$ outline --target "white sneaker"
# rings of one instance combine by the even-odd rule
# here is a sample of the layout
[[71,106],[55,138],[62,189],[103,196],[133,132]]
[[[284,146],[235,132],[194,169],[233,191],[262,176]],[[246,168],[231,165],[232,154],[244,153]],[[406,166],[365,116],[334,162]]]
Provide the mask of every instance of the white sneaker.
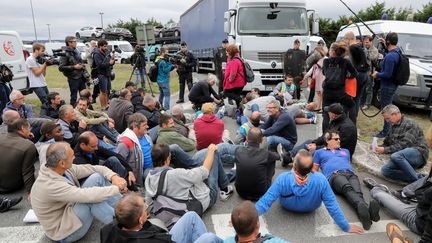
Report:
[[226,201],[233,195],[234,191],[233,187],[230,185],[227,186],[228,191],[227,192],[220,190],[220,197],[222,201]]

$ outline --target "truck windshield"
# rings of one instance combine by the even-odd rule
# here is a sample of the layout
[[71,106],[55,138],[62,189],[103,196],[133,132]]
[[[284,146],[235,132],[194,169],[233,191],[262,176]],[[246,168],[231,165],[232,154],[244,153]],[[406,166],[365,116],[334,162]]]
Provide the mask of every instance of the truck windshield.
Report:
[[124,52],[132,52],[134,51],[131,45],[129,44],[120,44],[119,46],[120,50],[122,50]]
[[432,50],[430,47],[432,36],[430,35],[412,34],[398,33],[398,46],[401,47],[406,55],[423,58],[432,59]]
[[270,35],[304,35],[308,33],[308,20],[306,10],[303,8],[279,8],[280,12],[273,15],[273,18],[269,18],[270,8],[266,7],[246,7],[244,8],[240,8],[238,16],[238,33],[241,34]]

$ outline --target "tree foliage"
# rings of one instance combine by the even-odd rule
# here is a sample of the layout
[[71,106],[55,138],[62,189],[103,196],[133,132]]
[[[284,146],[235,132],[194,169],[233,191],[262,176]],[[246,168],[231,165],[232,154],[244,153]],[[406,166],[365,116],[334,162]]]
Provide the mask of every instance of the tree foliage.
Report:
[[130,18],[130,20],[126,21],[122,20],[118,20],[117,22],[113,24],[109,24],[108,27],[112,27],[125,28],[129,30],[134,35],[132,36],[136,36],[136,32],[135,30],[137,26],[145,25],[144,24],[144,22],[136,18]]

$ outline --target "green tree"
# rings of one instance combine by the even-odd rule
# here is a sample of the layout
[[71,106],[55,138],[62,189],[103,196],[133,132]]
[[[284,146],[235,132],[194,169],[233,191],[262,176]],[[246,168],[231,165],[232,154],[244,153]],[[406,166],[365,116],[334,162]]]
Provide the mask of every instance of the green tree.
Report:
[[108,27],[115,27],[124,28],[128,29],[136,38],[136,32],[135,30],[137,26],[145,25],[143,24],[145,23],[136,18],[130,18],[130,20],[129,21],[119,20],[114,24],[109,24]]
[[432,16],[432,2],[429,3],[423,6],[423,9],[418,11],[418,12],[414,14],[414,21],[426,23],[424,22],[427,22],[428,18]]
[[175,21],[171,18],[167,23],[167,25],[174,23],[176,23],[176,21]]
[[159,21],[157,20],[153,17],[149,18],[151,19],[147,19],[146,24],[150,24],[154,26],[155,27],[163,27],[163,24]]

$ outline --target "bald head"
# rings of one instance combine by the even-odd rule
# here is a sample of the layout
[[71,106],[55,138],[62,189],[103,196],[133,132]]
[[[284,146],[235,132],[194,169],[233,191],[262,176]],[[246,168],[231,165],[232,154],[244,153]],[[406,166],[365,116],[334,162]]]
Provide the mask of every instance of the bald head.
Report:
[[313,165],[313,161],[312,156],[310,152],[304,149],[299,150],[299,151],[294,159],[295,169],[296,172],[302,176],[305,176],[311,172]]
[[256,111],[252,112],[250,119],[253,124],[261,122],[260,121],[261,115],[259,111]]
[[14,122],[20,118],[20,116],[18,112],[14,110],[8,110],[4,112],[3,111],[2,117],[3,123],[6,125],[10,125]]

